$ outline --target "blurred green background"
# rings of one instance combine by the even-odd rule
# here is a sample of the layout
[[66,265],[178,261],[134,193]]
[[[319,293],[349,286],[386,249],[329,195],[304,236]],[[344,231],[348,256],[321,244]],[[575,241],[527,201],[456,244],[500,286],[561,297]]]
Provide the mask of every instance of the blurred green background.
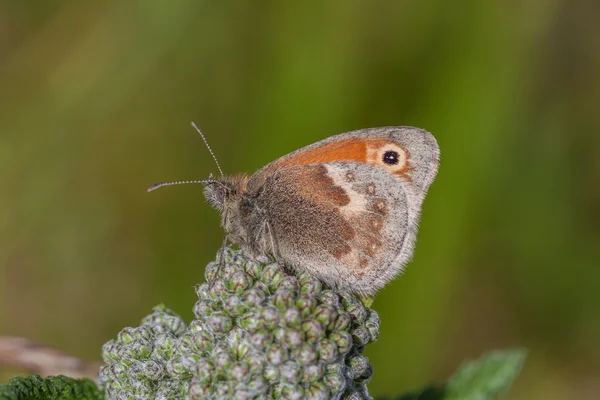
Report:
[[338,132],[385,125],[413,125],[429,129],[439,140],[442,157],[440,172],[425,202],[415,258],[404,276],[383,290],[373,305],[382,317],[382,337],[366,351],[376,370],[369,388],[374,395],[399,393],[446,377],[464,360],[496,347],[525,346],[531,351],[524,371],[509,399],[597,399],[600,388],[600,5],[598,1],[359,1],[295,2],[111,1],[4,1],[0,5],[0,332],[44,341],[81,357],[99,358],[101,345],[125,326],[136,325],[152,306],[162,301],[189,320],[195,297],[193,285],[203,280],[203,266],[213,258],[223,239],[217,215],[205,204],[200,186],[183,186],[146,194],[145,186],[161,180],[203,178],[217,170],[201,140],[188,124],[193,120],[200,124],[226,172],[251,172],[285,153]]

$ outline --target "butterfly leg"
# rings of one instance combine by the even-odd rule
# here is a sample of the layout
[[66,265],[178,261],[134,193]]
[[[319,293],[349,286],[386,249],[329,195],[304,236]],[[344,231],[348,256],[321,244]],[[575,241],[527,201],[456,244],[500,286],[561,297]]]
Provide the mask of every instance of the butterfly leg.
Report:
[[286,272],[291,273],[293,273],[292,272],[291,268],[287,265],[286,265],[278,251],[275,239],[275,236],[273,236],[273,229],[271,229],[271,224],[267,220],[266,224],[269,231],[269,238],[271,241],[271,248],[273,255],[274,258],[275,256],[275,262],[281,266]]
[[272,253],[275,259],[275,261],[285,269],[287,269],[287,268],[284,261],[283,260],[280,256],[277,248],[276,243],[271,226],[268,220],[266,222],[266,227],[269,233],[270,242],[271,246]]
[[217,271],[212,282],[209,282],[209,288],[212,288],[214,284],[218,278],[221,274],[222,268],[224,267],[225,263],[224,258],[225,260],[225,250],[228,240],[228,238],[226,234],[223,241],[223,242],[218,254],[218,260]]
[[220,267],[224,266],[225,251],[227,244],[228,240],[228,236],[226,235],[225,234],[224,239],[222,245],[220,249],[219,261],[219,265]]
[[[214,281],[209,283],[211,289],[216,279],[220,276],[223,266],[224,268],[225,262],[225,251],[228,241],[228,235],[226,234],[225,233],[223,242],[218,254],[218,260],[219,260],[217,268],[217,272],[215,276],[215,280]],[[227,216],[226,214],[223,219],[226,220]]]

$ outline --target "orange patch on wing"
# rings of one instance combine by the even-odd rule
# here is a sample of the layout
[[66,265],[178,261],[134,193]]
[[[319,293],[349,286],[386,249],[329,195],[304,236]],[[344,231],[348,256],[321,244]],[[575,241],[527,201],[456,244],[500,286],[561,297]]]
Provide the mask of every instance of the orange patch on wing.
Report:
[[401,148],[405,153],[407,159],[403,168],[393,172],[394,175],[410,180],[410,178],[407,174],[412,168],[409,162],[410,155],[406,149],[396,142],[384,139],[363,139],[353,138],[344,140],[328,143],[307,151],[301,151],[278,162],[275,167],[280,168],[317,163],[324,163],[338,161],[349,161],[366,163],[378,166],[383,166],[381,160],[374,160],[368,159],[368,151],[376,150],[380,149],[390,144]]
[[338,161],[345,161],[366,162],[367,151],[366,151],[369,140],[359,139],[348,139],[344,140],[328,143],[308,151],[302,151],[279,162],[277,166],[282,168],[315,163],[322,163]]
[[373,149],[379,149],[389,144],[399,145],[397,143],[389,140],[383,139],[368,139],[367,142],[368,142],[368,146]]

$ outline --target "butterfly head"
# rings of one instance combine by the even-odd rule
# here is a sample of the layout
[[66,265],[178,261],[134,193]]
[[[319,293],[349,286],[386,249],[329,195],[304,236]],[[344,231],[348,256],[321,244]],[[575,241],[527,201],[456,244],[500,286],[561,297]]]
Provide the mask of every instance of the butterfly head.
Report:
[[230,212],[241,199],[246,190],[246,186],[248,181],[248,177],[244,175],[231,176],[233,177],[224,176],[217,179],[211,177],[203,182],[205,184],[204,193],[206,199],[209,205],[221,213],[225,213]]
[[204,195],[209,205],[220,213],[221,217],[221,224],[227,235],[228,239],[235,243],[243,246],[246,244],[248,236],[247,228],[248,224],[247,221],[252,219],[255,210],[247,193],[247,183],[249,179],[247,175],[237,175],[232,177],[225,176],[218,179],[207,179],[205,182]]

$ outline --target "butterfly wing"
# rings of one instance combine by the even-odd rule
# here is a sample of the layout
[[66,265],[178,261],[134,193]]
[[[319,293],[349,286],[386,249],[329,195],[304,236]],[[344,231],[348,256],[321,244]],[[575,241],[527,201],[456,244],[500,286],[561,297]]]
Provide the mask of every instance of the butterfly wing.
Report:
[[[290,153],[265,166],[254,175],[249,183],[249,188],[261,186],[266,178],[279,170],[294,166],[337,161],[355,162],[377,166],[409,183],[415,198],[420,206],[427,192],[437,173],[439,165],[439,147],[434,137],[427,131],[419,128],[406,126],[392,126],[364,129],[335,135]],[[382,162],[382,155],[389,150],[397,151],[400,156],[399,163],[395,165],[387,165]]]
[[369,295],[382,287],[399,273],[412,256],[421,205],[427,190],[434,178],[438,167],[439,149],[432,135],[421,129],[409,127],[388,127],[361,130],[334,136],[289,154],[269,164],[254,175],[248,183],[248,191],[256,194],[257,207],[261,209],[277,256],[298,269],[308,271],[330,284],[338,284],[358,293]]
[[306,270],[330,284],[336,283],[358,293],[369,294],[381,287],[395,276],[410,256],[415,227],[411,225],[407,195],[398,179],[372,166],[347,161],[302,165],[280,170],[268,178],[258,199],[258,206],[265,210],[269,232],[273,239],[276,255],[301,270]]

